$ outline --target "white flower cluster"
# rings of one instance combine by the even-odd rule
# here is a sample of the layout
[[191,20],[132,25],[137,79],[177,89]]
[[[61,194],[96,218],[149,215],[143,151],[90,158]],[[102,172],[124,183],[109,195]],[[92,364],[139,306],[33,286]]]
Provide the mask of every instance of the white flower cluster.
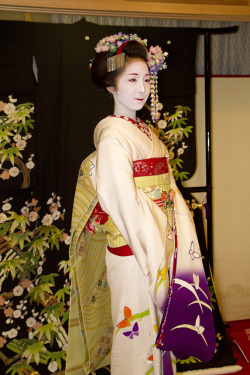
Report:
[[[13,198],[11,197],[7,199],[2,202],[3,203],[2,208],[3,211],[5,212],[10,210],[11,208],[11,204],[9,203]],[[0,213],[0,223],[5,222],[7,220],[7,216],[3,213]]]
[[[12,156],[14,159],[14,166],[12,161],[9,156],[5,160],[11,160],[12,164],[12,166],[8,168],[3,166],[4,162],[0,164],[0,169],[2,169],[2,173],[0,173],[0,179],[6,180],[12,177],[16,177],[23,172],[23,168],[27,168],[29,171],[35,167],[33,160],[34,155],[32,154],[28,160],[28,162],[24,164],[20,157],[22,151],[24,151],[27,145],[27,141],[33,136],[28,132],[27,134],[23,135],[20,134],[23,128],[24,120],[25,122],[26,117],[30,117],[30,113],[34,112],[34,107],[28,109],[24,106],[20,108],[15,106],[14,103],[18,100],[9,95],[9,103],[4,103],[0,100],[0,112],[1,110],[8,116],[0,116],[0,124],[13,124],[15,128],[8,132],[7,138],[7,144],[9,149],[13,148],[13,151]],[[3,158],[5,155],[3,152]],[[21,124],[21,127],[18,125]]]
[[38,205],[38,200],[37,200],[34,198],[33,197],[31,201],[26,201],[25,204],[26,205],[21,208],[21,214],[29,219],[30,222],[34,222],[38,220],[39,216],[38,211],[39,213],[40,207],[36,205]]

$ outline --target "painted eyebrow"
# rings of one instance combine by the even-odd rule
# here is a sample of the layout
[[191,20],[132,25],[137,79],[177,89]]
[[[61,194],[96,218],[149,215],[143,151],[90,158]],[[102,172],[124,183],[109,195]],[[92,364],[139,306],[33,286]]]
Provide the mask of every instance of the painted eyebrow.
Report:
[[[136,73],[129,73],[128,76],[133,75],[139,76],[138,75],[140,74]],[[150,74],[148,73],[144,76],[150,76]]]

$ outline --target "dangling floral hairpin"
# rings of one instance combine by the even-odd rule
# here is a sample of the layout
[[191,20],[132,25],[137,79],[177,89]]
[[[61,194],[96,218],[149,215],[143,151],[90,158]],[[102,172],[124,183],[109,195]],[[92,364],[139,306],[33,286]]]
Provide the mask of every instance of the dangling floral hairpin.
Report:
[[[134,40],[141,43],[147,48],[147,39],[142,39],[136,34],[125,34],[120,32],[120,33],[105,37],[99,41],[95,48],[96,53],[112,51],[116,53],[115,55],[107,58],[107,71],[110,72],[120,68],[124,65],[125,61],[125,54],[122,49],[125,47],[128,42]],[[157,74],[159,70],[163,70],[167,68],[165,61],[166,57],[168,56],[168,52],[163,52],[161,48],[157,45],[156,47],[150,46],[148,53],[148,63],[151,79],[151,106],[151,116],[154,123],[160,118],[160,114],[157,108],[157,103],[159,102],[158,91],[158,78]]]
[[167,67],[165,60],[165,59],[168,55],[168,52],[163,52],[161,48],[157,45],[156,47],[151,46],[149,49],[148,58],[148,64],[150,72],[151,78],[150,84],[151,88],[150,92],[151,102],[151,113],[152,121],[155,123],[160,117],[160,113],[158,110],[157,103],[159,103],[158,88],[158,71],[166,69]]

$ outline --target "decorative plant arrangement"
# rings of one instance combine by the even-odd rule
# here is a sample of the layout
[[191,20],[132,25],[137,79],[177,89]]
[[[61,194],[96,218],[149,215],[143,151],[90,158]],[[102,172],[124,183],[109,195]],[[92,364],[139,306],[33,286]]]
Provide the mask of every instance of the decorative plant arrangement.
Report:
[[184,137],[188,137],[191,132],[193,127],[186,125],[187,118],[187,114],[190,109],[189,107],[179,105],[175,107],[175,112],[170,116],[168,112],[161,114],[163,107],[162,103],[157,103],[157,119],[154,125],[150,120],[146,120],[148,124],[155,133],[164,143],[167,146],[170,158],[170,163],[172,167],[175,179],[178,180],[183,180],[187,179],[189,173],[184,171],[180,171],[183,161],[180,157],[188,146],[185,144]]
[[13,99],[10,94],[8,103],[0,102],[0,112],[5,113],[0,116],[0,179],[5,180],[18,176],[21,172],[23,175],[23,183],[21,188],[27,188],[29,185],[29,178],[30,172],[35,166],[33,159],[34,155],[32,153],[26,162],[23,161],[22,151],[25,150],[28,141],[32,136],[29,130],[33,128],[34,119],[31,119],[31,115],[34,111],[34,105],[31,103],[26,103],[18,105],[15,105],[17,99]]
[[[68,303],[70,288],[67,278],[63,287],[53,292],[55,280],[59,275],[55,272],[44,276],[43,269],[46,258],[46,251],[55,249],[59,250],[60,243],[64,242],[68,245],[70,241],[70,237],[56,226],[55,222],[64,219],[64,210],[61,210],[61,198],[53,194],[47,203],[49,212],[42,217],[40,215],[40,207],[38,201],[34,198],[26,202],[19,214],[11,210],[10,200],[4,201],[0,215],[0,233],[2,254],[6,256],[0,262],[0,284],[1,290],[0,299],[1,321],[6,321],[5,329],[0,335],[0,347],[5,346],[18,355],[12,358],[13,362],[5,374],[39,374],[33,369],[34,364],[47,364],[49,372],[54,372],[62,369],[62,361],[66,358],[67,335],[64,327],[68,317]],[[63,271],[64,275],[69,272],[67,261],[61,261],[58,269]],[[24,321],[26,326],[26,337],[20,337],[20,333],[25,334]],[[1,360],[5,359],[3,353],[0,352]],[[22,324],[22,331],[19,325]],[[56,346],[57,350],[53,351]]]
[[[0,315],[2,332],[0,332],[0,348],[4,348],[4,352],[0,350],[0,359],[6,366],[6,374],[16,375],[39,374],[38,365],[45,365],[50,373],[60,373],[66,357],[67,338],[66,325],[68,317],[70,285],[68,280],[71,275],[65,276],[69,271],[68,261],[61,261],[58,266],[59,273],[46,274],[46,260],[49,256],[48,252],[55,250],[61,250],[63,243],[69,245],[71,237],[60,228],[66,211],[61,208],[61,198],[53,193],[47,202],[47,207],[41,207],[33,194],[23,205],[20,212],[14,211],[15,201],[11,196],[4,200],[0,208]],[[33,128],[34,121],[31,117],[34,111],[33,103],[16,104],[17,100],[9,96],[9,103],[0,102],[0,111],[4,114],[0,115],[0,178],[6,181],[23,173],[23,183],[21,188],[29,188],[30,180],[30,173],[35,165],[33,161],[34,154],[31,154],[27,161],[23,161],[23,153],[32,134],[28,131]],[[56,284],[56,279],[61,272],[64,285],[59,290]],[[10,358],[7,353],[11,353]]]

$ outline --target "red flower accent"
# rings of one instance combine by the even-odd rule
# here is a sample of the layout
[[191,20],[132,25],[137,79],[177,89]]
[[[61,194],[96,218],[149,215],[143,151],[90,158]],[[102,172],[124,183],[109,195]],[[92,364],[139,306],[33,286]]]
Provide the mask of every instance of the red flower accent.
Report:
[[168,200],[169,197],[168,194],[167,194],[163,192],[161,194],[161,198],[164,200]]
[[92,223],[92,218],[90,218],[87,223],[85,227],[88,232],[90,233],[94,233],[95,231],[95,227]]
[[95,216],[95,222],[98,224],[102,225],[106,223],[108,219],[108,216],[105,212],[103,215],[99,215],[101,214]]
[[107,213],[104,211],[103,210],[98,202],[93,211],[91,216],[88,221],[85,227],[88,232],[90,233],[94,233],[95,231],[95,227],[93,223],[93,221],[97,224],[102,225],[106,223],[109,217]]

